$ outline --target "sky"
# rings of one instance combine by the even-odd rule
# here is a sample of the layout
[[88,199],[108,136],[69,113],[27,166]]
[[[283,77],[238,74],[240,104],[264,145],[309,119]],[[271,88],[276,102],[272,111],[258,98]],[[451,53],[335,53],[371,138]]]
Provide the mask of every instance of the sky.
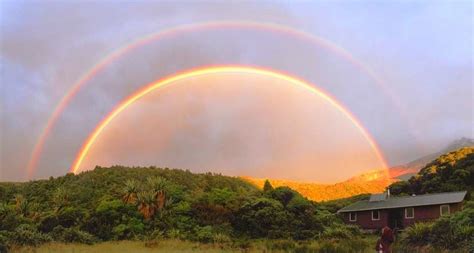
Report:
[[[332,96],[355,116],[378,144],[390,166],[398,165],[439,150],[460,137],[474,138],[473,83],[473,9],[471,1],[399,1],[387,2],[367,1],[255,2],[181,1],[177,2],[121,1],[1,1],[0,6],[1,122],[0,181],[19,181],[28,179],[26,168],[34,147],[55,108],[71,87],[104,58],[133,41],[176,26],[212,22],[250,22],[264,24],[275,24],[304,32],[332,46],[293,34],[267,29],[223,26],[179,32],[136,48],[107,65],[85,84],[64,110],[46,141],[33,178],[44,178],[66,174],[81,146],[94,128],[118,103],[145,84],[187,69],[210,65],[226,64],[259,66],[286,73],[304,80]],[[353,152],[362,152],[364,157],[373,157],[366,142],[345,118],[329,123],[326,118],[340,115],[317,98],[306,99],[307,94],[299,94],[295,99],[279,95],[277,103],[269,103],[266,98],[274,92],[292,93],[294,86],[281,84],[283,91],[271,87],[276,81],[253,76],[237,81],[225,75],[218,78],[223,87],[218,96],[208,94],[209,89],[219,91],[214,82],[204,80],[202,88],[184,85],[171,89],[168,95],[151,94],[125,112],[107,128],[92,149],[85,165],[93,167],[94,163],[186,167],[196,171],[212,171],[235,175],[246,174],[261,177],[271,172],[274,177],[323,182],[336,182],[339,169],[350,163],[349,170],[340,174],[347,177],[362,170],[377,169],[378,161],[356,164]],[[192,113],[187,120],[200,123],[198,127],[177,127],[183,116],[207,103],[211,109],[204,112]],[[137,131],[140,125],[174,130],[161,136],[157,130]],[[157,140],[166,137],[173,141],[146,142],[145,135]],[[219,148],[224,141],[232,153]],[[249,121],[236,120],[244,113]],[[247,138],[245,145],[237,145],[242,138]],[[269,135],[270,129],[283,135]],[[312,153],[310,158],[295,154]],[[223,136],[222,129],[233,134]],[[273,162],[264,166],[262,160]],[[266,88],[253,89],[259,84]],[[248,93],[254,94],[248,102]]]

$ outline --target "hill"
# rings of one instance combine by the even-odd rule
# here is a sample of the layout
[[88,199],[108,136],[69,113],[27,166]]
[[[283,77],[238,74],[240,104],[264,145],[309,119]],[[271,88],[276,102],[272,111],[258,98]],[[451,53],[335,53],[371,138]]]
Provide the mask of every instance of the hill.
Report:
[[70,173],[62,177],[19,183],[0,183],[0,252],[3,245],[38,245],[49,241],[66,242],[93,243],[103,241],[126,240],[156,240],[166,238],[177,240],[190,240],[204,243],[215,242],[229,244],[233,241],[255,239],[278,239],[309,240],[314,238],[329,239],[342,236],[351,238],[359,234],[358,228],[347,227],[337,215],[329,211],[337,202],[327,207],[309,200],[297,192],[287,187],[269,187],[264,191],[239,178],[208,173],[198,174],[176,169],[144,168],[131,168],[116,166],[109,168],[98,167],[93,170],[76,175]]
[[412,176],[419,172],[424,166],[437,158],[442,155],[466,147],[474,147],[474,140],[469,138],[464,137],[454,141],[439,151],[431,154],[429,154],[403,165],[395,166],[389,169],[390,174],[392,178],[397,178],[403,180],[408,180]]
[[390,185],[391,192],[394,194],[419,194],[443,192],[466,190],[472,192],[474,188],[474,147],[465,147],[440,156],[436,159],[424,166],[417,174],[413,176],[407,181],[401,181]]
[[[384,177],[380,177],[381,171],[376,171],[371,173],[366,173],[356,178],[352,178],[346,181],[334,184],[324,184],[300,182],[288,180],[268,179],[272,185],[276,187],[283,186],[287,186],[300,193],[304,196],[314,201],[325,201],[346,198],[361,194],[382,192],[391,183],[395,182],[396,180]],[[262,179],[247,177],[241,177],[245,180],[251,183],[261,189],[263,186],[266,179]]]

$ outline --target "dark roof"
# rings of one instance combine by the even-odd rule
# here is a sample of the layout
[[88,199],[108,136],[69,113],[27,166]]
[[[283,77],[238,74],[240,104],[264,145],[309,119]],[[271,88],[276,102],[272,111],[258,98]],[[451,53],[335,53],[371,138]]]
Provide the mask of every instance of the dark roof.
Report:
[[384,200],[377,201],[373,201],[366,200],[357,202],[341,209],[337,212],[347,212],[360,211],[371,210],[384,209],[399,208],[417,206],[422,206],[443,204],[458,203],[463,201],[467,192],[463,191],[461,192],[452,192],[432,194],[419,195],[415,196],[393,197],[389,197]]

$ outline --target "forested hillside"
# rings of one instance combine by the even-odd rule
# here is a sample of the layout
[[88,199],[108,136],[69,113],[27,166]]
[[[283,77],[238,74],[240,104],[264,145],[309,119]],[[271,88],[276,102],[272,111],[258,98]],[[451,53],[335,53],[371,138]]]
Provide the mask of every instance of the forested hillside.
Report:
[[91,243],[114,240],[153,240],[159,238],[170,238],[203,242],[216,242],[233,243],[257,238],[304,240],[325,239],[355,238],[360,234],[357,228],[344,225],[337,215],[330,212],[328,207],[313,202],[287,187],[274,188],[268,182],[264,190],[260,190],[251,184],[238,178],[212,174],[194,174],[188,171],[153,168],[98,167],[94,170],[82,173],[78,175],[68,174],[66,176],[22,183],[0,183],[0,245],[35,245],[50,241]]
[[467,191],[472,192],[474,188],[474,147],[466,147],[455,151],[442,155],[422,168],[419,173],[412,177],[407,181],[401,181],[390,185],[391,193],[396,194],[405,194],[409,195],[414,194],[435,193],[439,192],[456,191],[469,190]]

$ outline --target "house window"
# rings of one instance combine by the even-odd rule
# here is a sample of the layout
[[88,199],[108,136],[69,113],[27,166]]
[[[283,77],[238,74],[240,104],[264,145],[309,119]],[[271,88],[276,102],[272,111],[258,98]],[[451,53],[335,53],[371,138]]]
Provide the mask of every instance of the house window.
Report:
[[450,213],[450,206],[448,205],[441,205],[440,208],[440,215],[442,216],[449,215]]
[[350,212],[349,215],[349,219],[351,222],[355,222],[357,219],[357,213]]
[[380,213],[377,209],[376,211],[372,211],[372,220],[380,220]]
[[408,207],[410,208],[405,208],[405,218],[408,219],[413,219],[414,217],[414,208],[412,207]]

